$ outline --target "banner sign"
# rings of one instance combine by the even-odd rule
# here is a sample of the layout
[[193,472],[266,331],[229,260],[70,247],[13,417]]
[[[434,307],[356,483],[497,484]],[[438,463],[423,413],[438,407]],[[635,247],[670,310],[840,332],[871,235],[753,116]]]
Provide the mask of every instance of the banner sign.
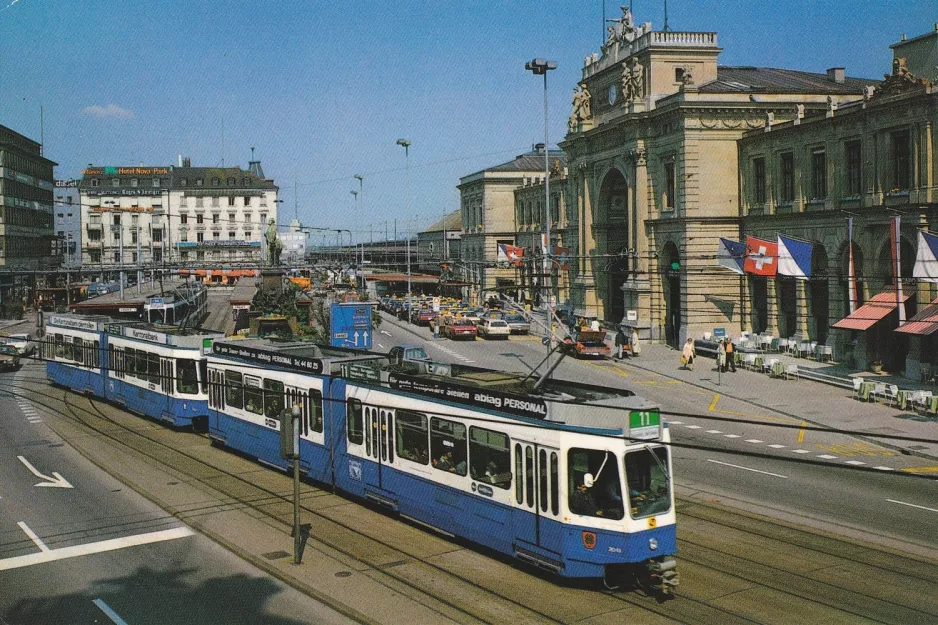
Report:
[[466,386],[451,384],[435,380],[429,380],[417,377],[391,373],[388,380],[389,386],[394,389],[456,402],[465,405],[469,405],[496,410],[528,418],[543,419],[547,416],[547,403],[540,399]]
[[221,343],[215,342],[212,347],[213,354],[220,356],[228,356],[260,363],[271,366],[277,366],[320,375],[324,370],[324,362],[320,359],[287,354],[273,350],[266,350],[242,345]]
[[97,330],[97,324],[95,321],[59,316],[51,316],[48,321],[49,325],[66,328],[89,330],[93,331]]

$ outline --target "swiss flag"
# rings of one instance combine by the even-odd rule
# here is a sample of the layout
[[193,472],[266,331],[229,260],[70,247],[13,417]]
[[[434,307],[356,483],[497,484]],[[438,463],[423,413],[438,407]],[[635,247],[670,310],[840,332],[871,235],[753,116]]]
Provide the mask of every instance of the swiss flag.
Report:
[[746,244],[747,248],[743,268],[746,273],[762,276],[775,277],[777,272],[778,258],[778,245],[777,241],[769,241],[747,236]]

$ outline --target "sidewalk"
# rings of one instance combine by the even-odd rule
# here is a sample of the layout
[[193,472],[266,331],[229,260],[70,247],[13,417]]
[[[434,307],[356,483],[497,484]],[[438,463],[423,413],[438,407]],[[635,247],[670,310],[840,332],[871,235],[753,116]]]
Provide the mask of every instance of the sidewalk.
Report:
[[[652,372],[678,380],[799,419],[816,426],[861,433],[877,444],[911,455],[938,460],[938,419],[917,414],[912,410],[900,410],[882,401],[864,402],[854,399],[854,390],[806,379],[783,379],[771,377],[764,373],[738,368],[736,373],[729,372],[718,376],[714,360],[700,356],[694,371],[682,369],[679,362],[680,352],[668,346],[644,343],[640,356],[623,360],[628,366]],[[776,358],[787,364],[796,364],[802,369],[821,372],[847,381],[857,376],[873,381],[897,385],[902,389],[938,391],[934,385],[909,381],[898,377],[851,370],[837,363],[821,363],[784,354],[769,353],[766,357]],[[877,435],[904,436],[917,440],[879,439]]]

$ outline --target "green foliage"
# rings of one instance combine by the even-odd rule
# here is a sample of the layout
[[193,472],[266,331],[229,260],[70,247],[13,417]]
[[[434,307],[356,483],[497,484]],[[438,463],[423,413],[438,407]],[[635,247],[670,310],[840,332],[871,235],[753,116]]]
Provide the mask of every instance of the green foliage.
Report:
[[299,290],[291,283],[287,283],[279,292],[275,289],[269,289],[261,288],[256,292],[251,305],[253,311],[257,311],[265,315],[281,315],[287,318],[297,316],[296,296]]

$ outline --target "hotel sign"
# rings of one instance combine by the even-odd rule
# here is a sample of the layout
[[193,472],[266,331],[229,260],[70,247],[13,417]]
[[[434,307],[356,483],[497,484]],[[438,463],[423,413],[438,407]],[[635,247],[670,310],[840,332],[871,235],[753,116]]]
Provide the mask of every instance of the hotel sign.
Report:
[[106,176],[116,176],[120,175],[137,176],[169,175],[171,169],[163,167],[120,167],[106,166],[101,168],[87,168],[83,171],[83,175],[88,176],[93,176],[97,175]]

